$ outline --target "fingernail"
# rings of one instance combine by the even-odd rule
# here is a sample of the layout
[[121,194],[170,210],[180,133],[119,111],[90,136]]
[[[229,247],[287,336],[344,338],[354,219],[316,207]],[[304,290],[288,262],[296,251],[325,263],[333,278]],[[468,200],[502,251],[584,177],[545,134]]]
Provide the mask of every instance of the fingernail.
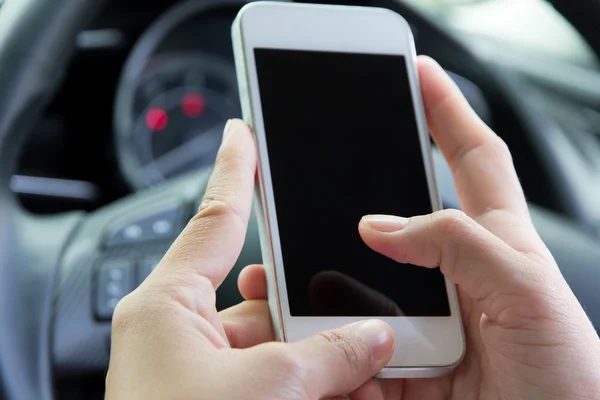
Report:
[[368,345],[374,359],[379,360],[390,357],[393,350],[393,333],[389,325],[379,320],[368,320],[356,323],[352,328],[354,335]]
[[363,220],[365,224],[372,229],[376,231],[387,233],[395,232],[401,230],[407,226],[409,219],[401,217],[384,215],[371,215],[369,216],[365,216]]

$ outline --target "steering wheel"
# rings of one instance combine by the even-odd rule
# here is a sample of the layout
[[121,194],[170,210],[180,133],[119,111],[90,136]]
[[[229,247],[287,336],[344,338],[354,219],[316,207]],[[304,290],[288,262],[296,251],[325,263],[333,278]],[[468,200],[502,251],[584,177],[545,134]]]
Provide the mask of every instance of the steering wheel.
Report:
[[[210,171],[199,171],[172,181],[160,187],[135,194],[88,214],[77,212],[42,217],[30,214],[20,205],[8,186],[20,152],[33,126],[56,90],[74,49],[75,37],[102,4],[97,0],[21,0],[6,3],[0,13],[0,381],[3,395],[11,399],[53,399],[53,376],[66,374],[104,371],[107,367],[110,344],[110,319],[113,307],[125,289],[131,290],[147,275],[194,212],[204,192]],[[544,239],[554,254],[566,278],[594,321],[600,321],[600,298],[595,287],[600,280],[600,268],[594,268],[600,256],[600,247],[594,239],[581,231],[587,219],[578,212],[577,200],[561,197],[562,206],[576,223],[533,207],[534,220]],[[245,246],[233,272],[218,291],[218,308],[234,304],[240,300],[236,285],[237,272],[246,264],[261,262],[256,221],[251,219]],[[494,74],[439,27],[407,6],[390,0],[366,3],[392,8],[406,16],[416,28],[425,27],[451,43],[469,63],[472,74]],[[437,168],[444,204],[459,207],[448,168],[438,156]],[[528,115],[525,105],[521,114],[534,143],[543,125],[532,123],[537,117]],[[546,176],[554,177],[550,184],[557,193],[563,193],[567,184],[560,173],[547,166]],[[576,6],[597,0],[571,0],[556,2]],[[506,102],[519,96],[507,85]]]

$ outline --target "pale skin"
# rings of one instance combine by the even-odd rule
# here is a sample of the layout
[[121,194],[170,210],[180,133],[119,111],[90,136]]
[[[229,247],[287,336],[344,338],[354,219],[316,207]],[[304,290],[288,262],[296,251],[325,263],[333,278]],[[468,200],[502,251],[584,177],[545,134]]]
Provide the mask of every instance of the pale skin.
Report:
[[334,398],[348,394],[357,400],[468,399],[600,399],[600,341],[592,325],[561,274],[553,258],[535,230],[507,147],[474,113],[451,80],[433,60],[421,57],[418,62],[422,89],[430,132],[452,169],[463,211],[446,211],[407,219],[389,216],[365,216],[357,229],[368,247],[397,261],[431,268],[440,266],[442,273],[457,285],[468,347],[464,360],[451,374],[435,379],[379,380],[372,378],[390,359],[396,341],[403,340],[400,332],[395,337],[389,326],[378,320],[365,321],[290,344],[275,343],[267,307],[265,275],[262,266],[248,266],[239,276],[239,289],[246,301],[220,313],[215,310],[215,291],[229,272],[241,251],[249,218],[256,167],[256,150],[250,129],[242,121],[230,121],[202,206],[150,277],[139,288],[119,303],[113,321],[111,360],[107,381],[107,399],[312,399]]

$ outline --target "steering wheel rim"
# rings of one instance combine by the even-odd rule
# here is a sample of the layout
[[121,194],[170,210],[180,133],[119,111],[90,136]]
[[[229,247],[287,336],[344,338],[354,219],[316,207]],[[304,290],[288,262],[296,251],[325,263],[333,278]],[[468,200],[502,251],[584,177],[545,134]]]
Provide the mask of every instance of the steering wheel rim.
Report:
[[[6,3],[0,13],[0,117],[0,239],[0,325],[4,330],[0,336],[0,372],[2,389],[8,398],[53,399],[51,362],[53,341],[50,335],[53,309],[51,305],[56,299],[55,290],[61,279],[59,264],[70,257],[73,243],[77,242],[82,231],[90,230],[92,220],[100,215],[110,215],[120,207],[133,209],[147,198],[159,198],[171,190],[180,190],[186,193],[182,200],[192,205],[203,191],[208,177],[207,172],[191,175],[159,189],[136,195],[117,205],[111,205],[87,218],[82,213],[76,212],[49,217],[33,216],[21,207],[10,189],[9,184],[21,149],[36,120],[41,114],[57,88],[69,60],[75,49],[75,37],[103,3],[96,0],[65,1],[61,0],[22,0]],[[412,10],[391,1],[381,0],[370,2],[410,14],[415,14]],[[472,61],[474,70],[482,65],[461,45],[454,43],[454,48],[464,49],[462,56]]]

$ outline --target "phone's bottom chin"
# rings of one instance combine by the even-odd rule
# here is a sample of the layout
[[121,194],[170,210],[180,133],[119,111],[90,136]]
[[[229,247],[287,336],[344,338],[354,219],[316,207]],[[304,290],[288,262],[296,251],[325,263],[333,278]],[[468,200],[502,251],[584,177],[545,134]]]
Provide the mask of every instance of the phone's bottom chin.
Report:
[[445,375],[451,372],[456,368],[456,363],[455,365],[439,367],[387,367],[380,371],[376,376],[376,378],[383,379],[412,378],[433,378]]

